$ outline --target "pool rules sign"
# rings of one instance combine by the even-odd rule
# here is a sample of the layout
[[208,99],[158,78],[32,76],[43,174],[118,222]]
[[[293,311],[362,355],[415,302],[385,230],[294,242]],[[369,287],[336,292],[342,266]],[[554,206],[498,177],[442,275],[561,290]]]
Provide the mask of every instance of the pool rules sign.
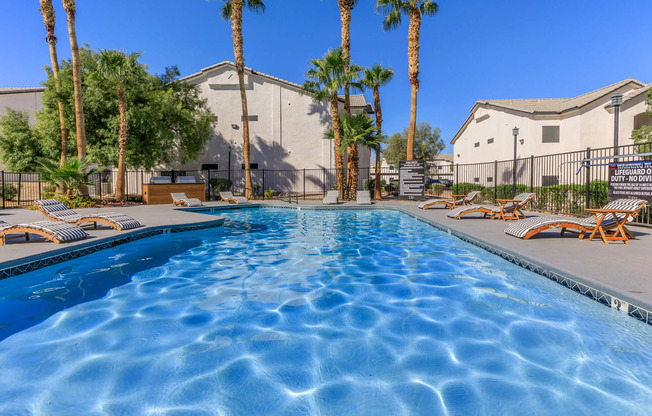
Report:
[[609,166],[609,175],[608,196],[609,200],[613,200],[621,198],[633,197],[643,199],[652,202],[652,162],[644,163],[620,164]]
[[421,160],[417,161],[403,161],[399,162],[399,199],[411,199],[409,200],[421,199],[424,197],[425,183],[425,162]]

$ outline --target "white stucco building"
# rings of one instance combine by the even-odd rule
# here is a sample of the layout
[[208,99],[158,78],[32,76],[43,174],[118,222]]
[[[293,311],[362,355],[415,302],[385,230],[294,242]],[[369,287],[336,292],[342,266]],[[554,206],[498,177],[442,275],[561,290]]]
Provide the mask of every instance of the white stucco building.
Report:
[[41,87],[34,88],[0,88],[0,117],[5,116],[6,114],[6,106],[16,110],[27,111],[31,125],[35,123],[35,113],[43,109],[42,99],[45,88]]
[[512,128],[518,127],[517,157],[522,158],[582,150],[590,147],[594,149],[613,146],[614,130],[614,110],[611,104],[611,96],[617,93],[623,94],[623,102],[620,108],[619,145],[632,144],[631,131],[645,125],[652,125],[652,119],[646,115],[646,94],[652,85],[630,78],[574,98],[478,100],[471,109],[470,114],[451,142],[454,146],[454,164],[465,164],[506,160],[512,160],[514,151]]
[[[330,126],[331,116],[330,108],[327,102],[315,104],[310,95],[301,94],[301,85],[246,68],[245,78],[249,118],[252,169],[282,170],[335,168],[335,156],[332,141],[321,139]],[[242,142],[242,111],[238,77],[234,62],[224,61],[181,79],[200,88],[201,96],[206,99],[215,119],[213,138],[202,155],[195,161],[177,167],[183,169],[199,169],[203,165],[212,165],[211,169],[227,170],[229,151],[231,147],[231,169],[240,169],[243,163]],[[363,111],[373,114],[373,109],[363,95],[351,95],[351,104],[354,114]],[[365,168],[370,165],[370,149],[361,147],[359,167]]]

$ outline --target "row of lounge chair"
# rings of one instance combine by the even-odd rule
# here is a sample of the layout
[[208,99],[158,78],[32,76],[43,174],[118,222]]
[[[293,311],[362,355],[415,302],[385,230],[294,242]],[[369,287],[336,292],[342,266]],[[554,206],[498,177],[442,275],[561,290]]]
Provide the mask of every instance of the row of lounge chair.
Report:
[[91,227],[96,228],[99,222],[119,231],[141,227],[140,222],[126,214],[115,212],[80,214],[73,210],[68,208],[58,200],[36,200],[36,206],[43,215],[50,220],[31,223],[12,225],[0,220],[0,245],[6,244],[6,240],[24,237],[29,240],[31,234],[39,235],[56,243],[85,239],[89,236],[82,227]]
[[436,200],[429,200],[419,204],[419,208],[427,209],[440,204],[450,208],[447,217],[458,220],[467,215],[474,213],[482,213],[484,217],[499,218],[503,220],[517,220],[504,230],[506,234],[527,240],[543,231],[551,229],[560,229],[562,235],[567,232],[579,234],[579,238],[583,239],[587,233],[591,233],[589,240],[598,234],[605,243],[611,240],[620,240],[628,244],[628,239],[635,236],[625,227],[626,223],[633,221],[648,202],[640,199],[618,199],[610,202],[601,209],[587,209],[592,215],[582,219],[543,216],[527,218],[522,209],[535,198],[535,193],[522,193],[511,199],[498,199],[499,206],[485,205],[475,205],[470,203],[479,196],[479,191],[473,191],[466,195],[454,195],[450,201]]

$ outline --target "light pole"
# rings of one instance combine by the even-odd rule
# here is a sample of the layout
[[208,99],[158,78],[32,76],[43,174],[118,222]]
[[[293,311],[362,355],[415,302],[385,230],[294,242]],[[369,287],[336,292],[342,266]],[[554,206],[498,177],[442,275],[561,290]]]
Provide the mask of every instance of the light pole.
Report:
[[519,133],[519,129],[518,127],[514,127],[512,131],[514,138],[514,149],[513,170],[513,197],[517,196],[516,195],[516,180],[517,158],[517,138]]
[[611,96],[612,104],[614,108],[614,155],[618,155],[618,147],[619,113],[619,108],[622,103],[622,94],[618,93]]
[[230,144],[228,147],[228,182],[230,185],[231,181],[231,152],[232,148]]

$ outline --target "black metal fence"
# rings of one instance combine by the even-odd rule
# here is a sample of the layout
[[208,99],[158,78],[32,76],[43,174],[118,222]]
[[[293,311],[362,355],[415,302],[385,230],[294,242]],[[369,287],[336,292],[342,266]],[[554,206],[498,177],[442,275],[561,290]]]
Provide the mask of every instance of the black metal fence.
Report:
[[[596,160],[588,167],[582,167],[580,161],[584,159],[613,156],[614,148],[591,149],[586,150],[517,159],[516,164],[517,192],[533,192],[537,195],[531,207],[546,212],[579,215],[585,215],[586,208],[599,208],[606,204],[609,159]],[[470,164],[440,165],[428,164],[426,188],[426,196],[450,197],[452,193],[465,194],[473,190],[482,190],[480,202],[493,203],[498,198],[512,198],[514,160]],[[337,178],[337,169],[315,169],[281,170],[256,169],[251,171],[255,198],[267,199],[266,190],[275,190],[276,197],[291,196],[298,199],[322,199],[328,190],[336,188]],[[244,194],[245,182],[245,171],[240,169],[226,170],[184,170],[128,171],[126,175],[126,188],[127,200],[142,201],[142,185],[150,183],[153,176],[171,176],[173,183],[178,176],[193,176],[199,182],[205,183],[206,200],[214,200],[220,191],[229,190],[237,194]],[[42,182],[36,173],[12,173],[0,171],[2,208],[30,206],[34,200],[50,195],[54,190],[53,186]],[[91,175],[89,190],[91,196],[102,199],[111,198],[115,190],[116,172],[108,171]],[[394,169],[382,169],[379,173],[383,182],[383,197],[395,197],[398,192],[398,171]],[[621,155],[633,155],[618,160],[622,162],[641,160],[639,153],[652,151],[650,144],[621,146],[617,153]],[[369,182],[373,182],[376,172],[374,167],[359,169],[358,189],[369,189]],[[635,222],[652,225],[652,209],[647,207]]]

